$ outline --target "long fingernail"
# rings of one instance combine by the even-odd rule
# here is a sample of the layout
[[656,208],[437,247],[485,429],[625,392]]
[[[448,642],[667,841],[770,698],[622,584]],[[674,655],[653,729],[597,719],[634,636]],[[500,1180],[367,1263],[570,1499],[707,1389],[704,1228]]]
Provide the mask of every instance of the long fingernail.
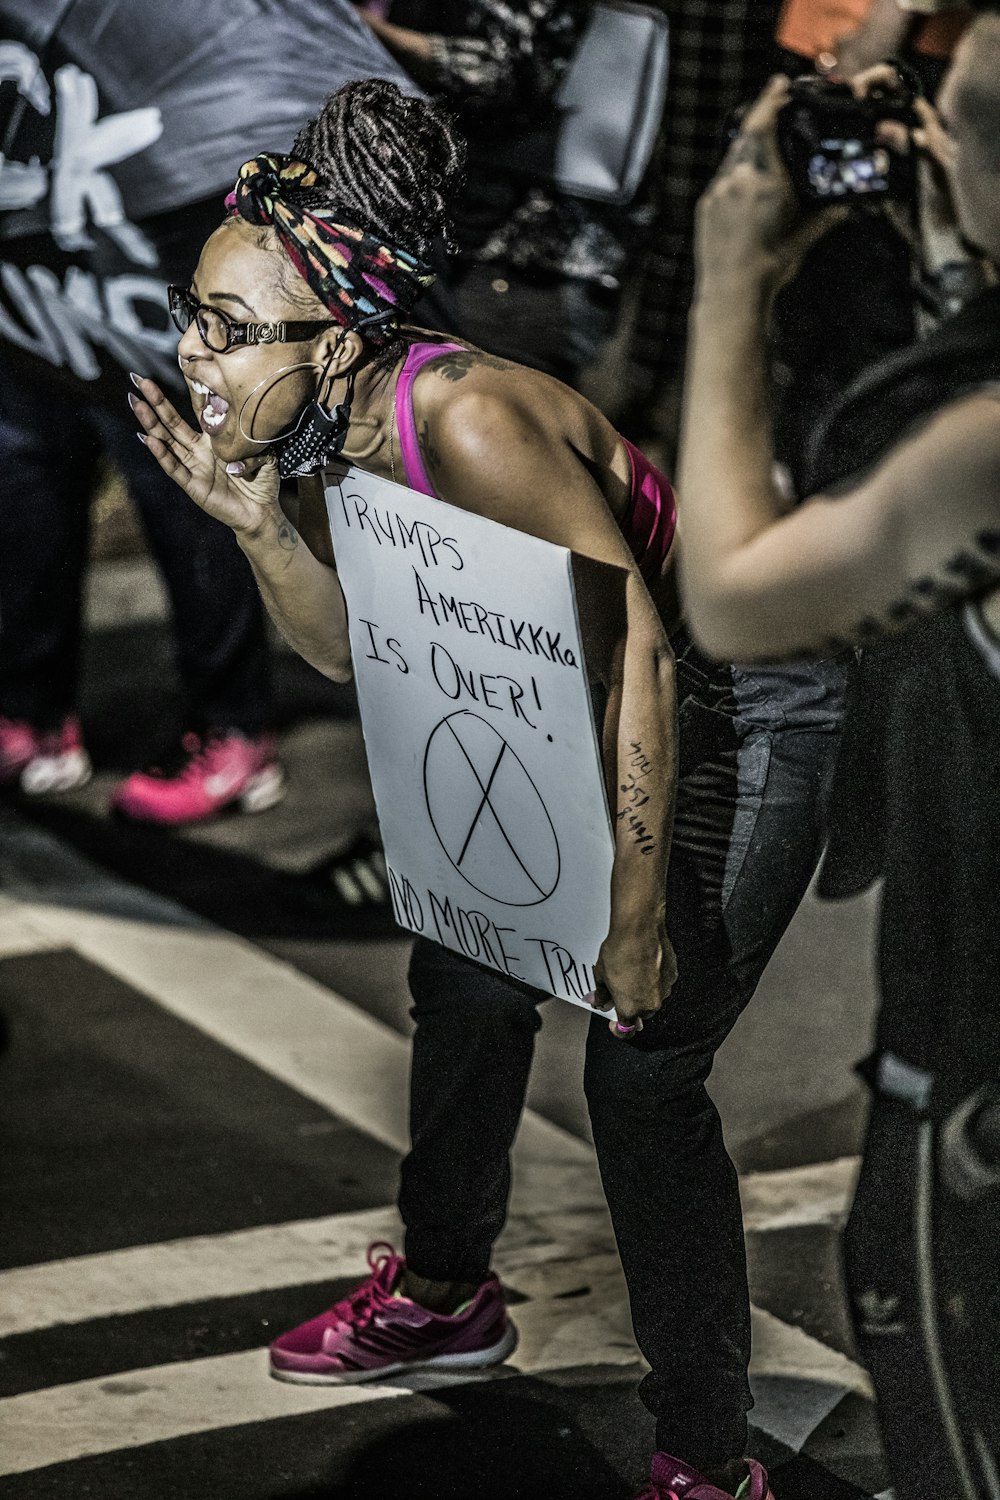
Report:
[[127,402],[134,413],[139,403],[139,398],[130,391],[127,395]]
[[148,440],[147,436],[143,433],[136,433],[136,436],[140,442],[145,446],[148,444]]
[[225,466],[226,473],[232,475],[238,475],[244,473],[245,469],[244,463],[239,461],[234,461]]
[[134,372],[129,372],[129,377],[132,383],[138,388],[143,377]]

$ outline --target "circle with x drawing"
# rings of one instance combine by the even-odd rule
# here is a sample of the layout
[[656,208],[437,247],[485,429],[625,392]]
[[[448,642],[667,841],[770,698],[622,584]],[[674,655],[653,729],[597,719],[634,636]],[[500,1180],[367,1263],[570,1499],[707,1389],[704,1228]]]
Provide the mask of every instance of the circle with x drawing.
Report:
[[537,905],[553,894],[560,876],[560,852],[555,830],[540,792],[520,758],[494,726],[475,713],[460,710],[439,722],[428,739],[424,760],[424,785],[426,805],[434,831],[450,863],[477,892],[504,904],[521,907]]

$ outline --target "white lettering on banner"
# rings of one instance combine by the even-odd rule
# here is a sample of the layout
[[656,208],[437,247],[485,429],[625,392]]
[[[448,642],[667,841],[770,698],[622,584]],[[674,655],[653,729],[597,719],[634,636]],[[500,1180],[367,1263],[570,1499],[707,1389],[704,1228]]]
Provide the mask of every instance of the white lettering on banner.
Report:
[[[51,113],[51,98],[49,88],[36,55],[22,43],[11,41],[0,42],[0,82],[13,82],[21,96],[26,99],[39,114],[46,116]],[[27,163],[10,161],[0,152],[0,211],[31,208],[43,200],[48,190],[47,171],[36,158]]]
[[[98,118],[98,89],[93,77],[70,63],[55,72],[55,134],[53,159],[47,168],[36,158],[22,163],[0,154],[0,212],[34,207],[49,194],[51,230],[58,246],[66,253],[94,248],[89,224],[105,233],[133,264],[153,269],[159,262],[155,246],[127,216],[119,188],[108,168],[146,149],[163,134],[160,109],[147,107]],[[0,305],[0,336],[57,366],[68,366],[81,380],[96,380],[102,371],[94,349],[106,348],[121,364],[173,379],[176,336],[172,329],[146,326],[136,309],[144,302],[164,307],[165,287],[158,278],[131,273],[99,278],[80,266],[69,266],[62,283],[50,267],[35,265],[23,270],[5,263],[0,269],[0,281],[10,305]],[[52,114],[54,100],[36,54],[19,42],[0,42],[0,81],[13,82],[22,96],[41,116]]]
[[608,926],[613,845],[600,754],[583,660],[569,552],[368,474],[339,465],[324,477],[339,574],[346,594],[358,693],[396,920],[400,925],[515,979],[582,1005],[594,989],[594,964]]
[[159,261],[154,245],[127,219],[118,186],[106,168],[147,148],[163,134],[162,116],[157,108],[147,107],[97,119],[98,97],[95,79],[70,63],[58,69],[55,75],[57,105],[55,154],[52,166],[51,211],[52,230],[58,244],[66,251],[92,247],[93,242],[86,230],[88,207],[94,224],[105,231],[132,261],[153,268]]
[[59,367],[66,365],[82,380],[94,380],[101,372],[92,347],[105,347],[125,368],[139,368],[172,380],[176,367],[176,336],[172,329],[153,329],[143,324],[134,308],[139,301],[163,305],[163,286],[159,279],[128,274],[99,280],[93,273],[71,265],[62,284],[49,267],[31,266],[25,271],[7,263],[0,263],[0,282],[13,310],[0,305],[0,336]]

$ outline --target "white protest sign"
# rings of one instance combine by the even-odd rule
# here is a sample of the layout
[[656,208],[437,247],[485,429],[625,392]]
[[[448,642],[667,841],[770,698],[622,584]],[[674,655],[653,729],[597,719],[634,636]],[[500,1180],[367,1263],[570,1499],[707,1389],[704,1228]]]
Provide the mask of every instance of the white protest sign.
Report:
[[613,839],[579,628],[569,551],[353,468],[328,468],[325,489],[339,576],[346,596],[360,709],[396,919],[402,926],[553,995],[583,1004],[594,988],[593,967],[609,924]]

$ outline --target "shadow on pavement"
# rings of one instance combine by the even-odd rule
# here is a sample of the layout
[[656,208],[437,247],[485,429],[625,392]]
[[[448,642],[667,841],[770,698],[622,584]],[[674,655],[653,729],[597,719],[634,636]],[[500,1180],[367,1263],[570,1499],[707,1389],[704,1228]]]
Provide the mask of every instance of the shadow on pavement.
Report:
[[[542,1381],[522,1379],[434,1393],[439,1416],[398,1425],[355,1453],[340,1481],[329,1488],[309,1486],[287,1500],[370,1500],[376,1496],[405,1496],[407,1500],[558,1500],[624,1500],[636,1491],[616,1465],[629,1463],[627,1449],[610,1457],[606,1450],[607,1431],[593,1433],[589,1417],[556,1403],[556,1392]],[[600,1397],[608,1418],[624,1391],[594,1388],[587,1394]]]
[[243,854],[189,841],[162,829],[94,815],[60,804],[18,801],[18,813],[118,876],[160,896],[175,901],[218,926],[257,942],[273,939],[373,940],[407,936],[395,925],[388,905],[369,903],[354,906],[341,897],[325,872],[326,860],[316,876],[286,873]]

